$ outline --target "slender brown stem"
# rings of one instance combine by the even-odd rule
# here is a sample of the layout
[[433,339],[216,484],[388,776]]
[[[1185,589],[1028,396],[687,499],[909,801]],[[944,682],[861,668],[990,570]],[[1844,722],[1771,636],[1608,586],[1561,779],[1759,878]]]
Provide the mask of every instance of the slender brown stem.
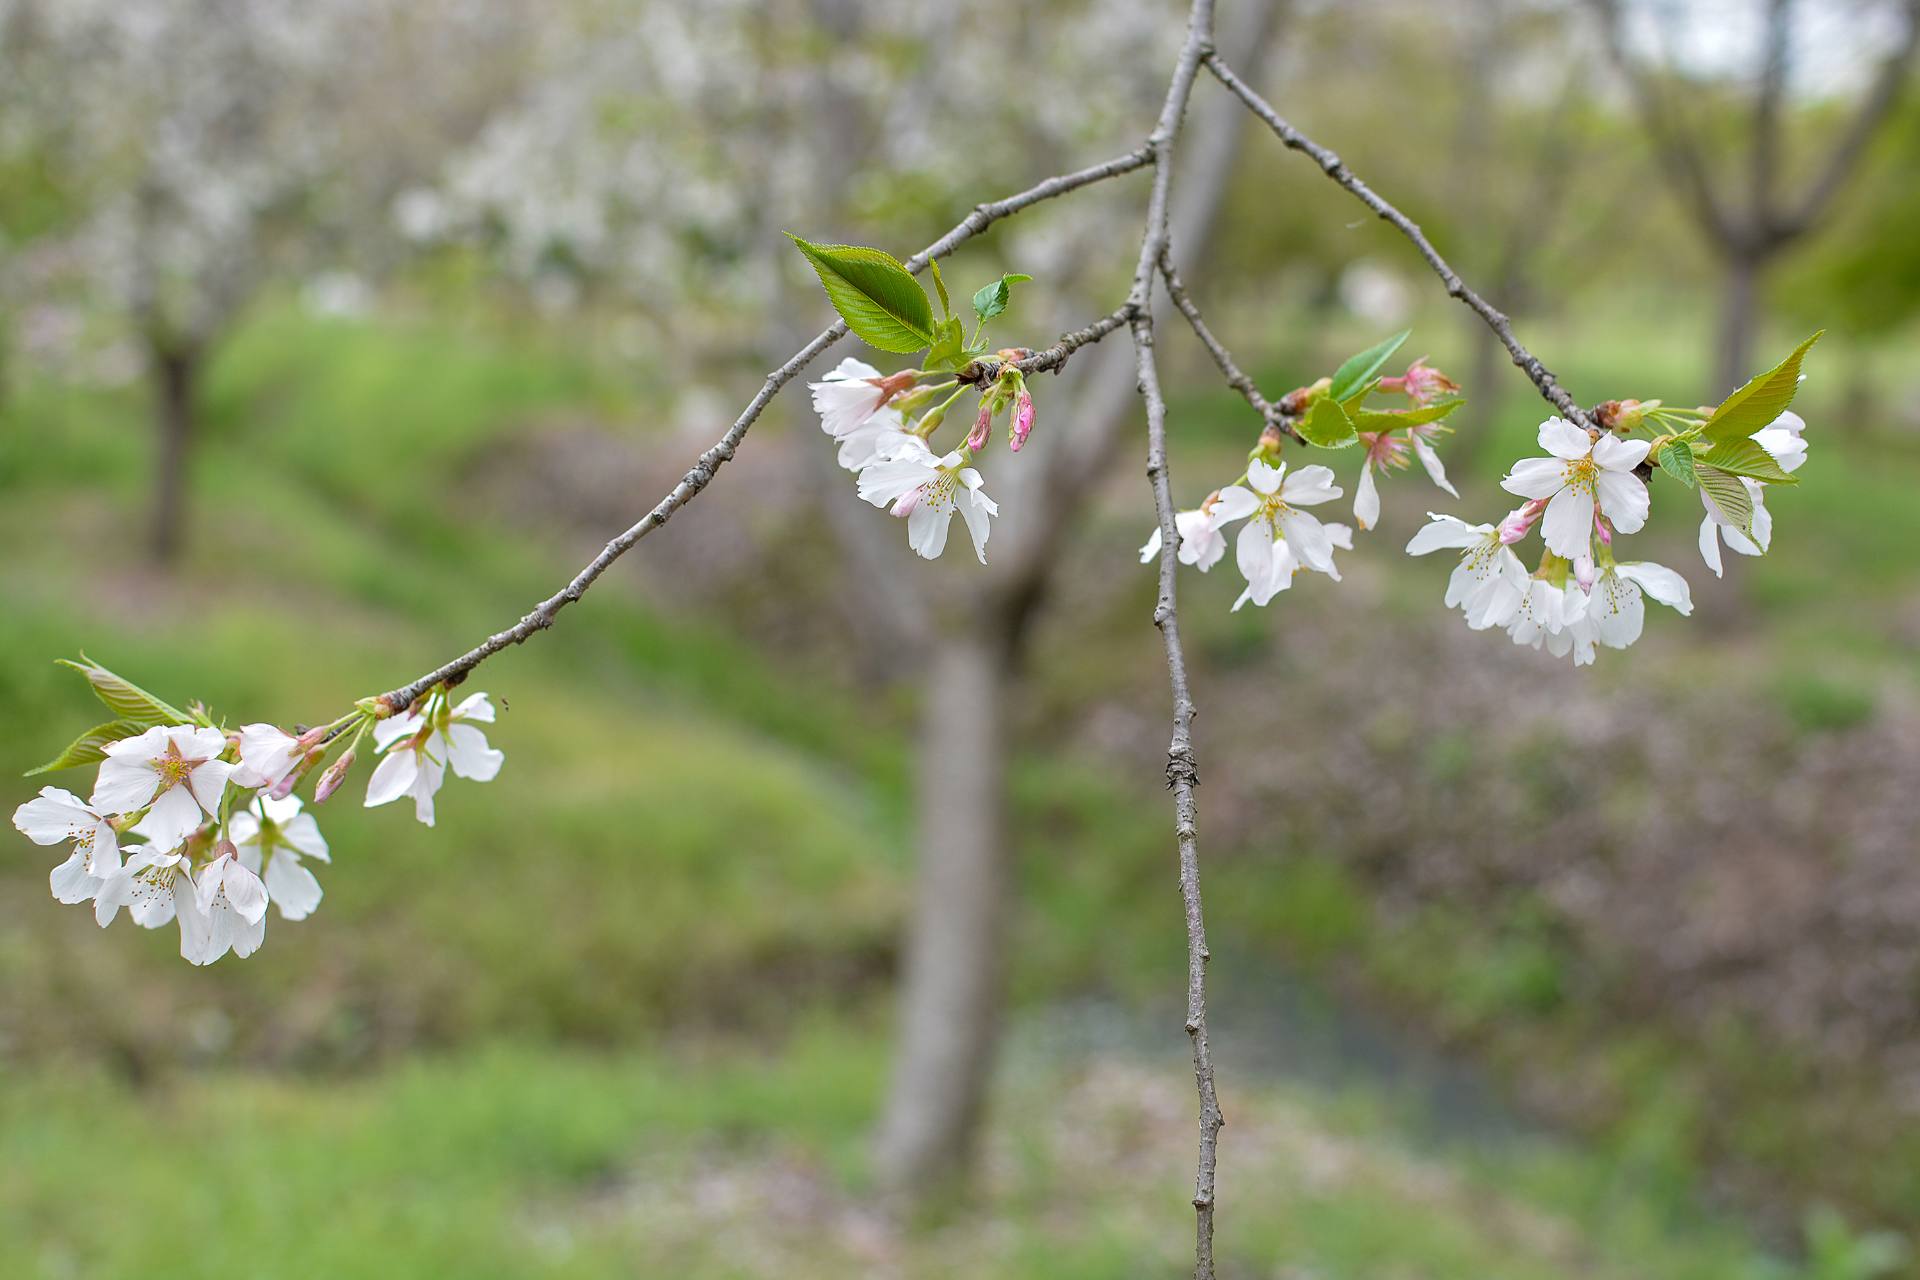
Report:
[[1170,248],[1161,257],[1160,273],[1170,298],[1214,361],[1229,386],[1241,395],[1263,420],[1296,439],[1300,438],[1292,418],[1278,405],[1266,399],[1248,374],[1240,369],[1223,343],[1213,334],[1173,265]]
[[1517,338],[1507,317],[1470,288],[1434,247],[1417,224],[1357,177],[1333,152],[1304,135],[1282,117],[1213,52],[1203,60],[1212,73],[1276,134],[1283,144],[1310,157],[1332,179],[1402,233],[1411,242],[1446,287],[1447,292],[1479,315],[1510,353],[1514,364],[1527,374],[1541,394],[1567,418],[1582,426],[1588,425],[1588,417],[1546,367]]

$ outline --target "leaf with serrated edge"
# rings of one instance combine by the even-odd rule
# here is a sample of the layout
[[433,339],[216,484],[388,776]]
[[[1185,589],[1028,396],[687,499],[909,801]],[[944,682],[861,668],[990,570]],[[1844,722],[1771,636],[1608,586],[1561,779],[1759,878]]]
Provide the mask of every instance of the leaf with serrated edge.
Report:
[[1751,538],[1753,509],[1751,497],[1738,477],[1703,462],[1696,461],[1696,474],[1701,488],[1711,497],[1721,513],[1739,530]]
[[136,736],[148,727],[130,720],[115,720],[95,726],[80,736],[53,760],[28,772],[25,776],[33,776],[47,772],[76,767],[104,759],[106,746],[117,741]]
[[1669,440],[1657,456],[1657,461],[1663,471],[1683,483],[1690,489],[1697,487],[1698,482],[1692,450],[1686,442]]
[[1807,351],[1824,334],[1822,329],[1804,340],[1786,359],[1769,371],[1754,378],[1729,396],[1718,406],[1705,424],[1703,434],[1706,439],[1716,443],[1749,436],[1768,425],[1790,406],[1797,389],[1802,361]]
[[878,350],[908,355],[930,346],[934,337],[934,316],[925,291],[899,262],[881,250],[859,246],[817,245],[787,233],[815,269],[832,304],[853,333]]
[[977,316],[982,323],[989,321],[1006,311],[1010,303],[1010,285],[1028,281],[1033,278],[1027,274],[1012,273],[1004,275],[994,283],[984,286],[973,295],[972,304]]
[[1410,334],[1410,330],[1404,330],[1351,357],[1338,368],[1333,376],[1329,394],[1333,399],[1344,401],[1376,374],[1397,349],[1404,343]]
[[79,662],[63,659],[56,660],[60,664],[79,672],[87,678],[96,696],[121,718],[144,726],[190,723],[191,717],[124,678],[82,656]]
[[1298,425],[1301,436],[1308,442],[1321,448],[1344,448],[1356,443],[1357,437],[1354,426],[1339,402],[1329,396],[1316,399],[1307,415]]
[[1423,425],[1441,420],[1465,403],[1464,399],[1458,398],[1403,411],[1364,410],[1357,413],[1348,407],[1348,416],[1356,429],[1362,431],[1389,431],[1417,425]]
[[1776,458],[1756,441],[1743,437],[1716,442],[1703,456],[1702,460],[1724,471],[1753,478],[1771,484],[1797,484],[1797,479],[1782,468]]

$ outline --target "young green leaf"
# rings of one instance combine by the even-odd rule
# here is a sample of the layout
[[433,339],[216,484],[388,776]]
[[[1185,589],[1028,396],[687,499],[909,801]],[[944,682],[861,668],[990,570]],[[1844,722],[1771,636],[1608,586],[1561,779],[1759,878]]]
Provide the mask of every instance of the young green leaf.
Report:
[[831,302],[853,333],[873,347],[890,353],[911,354],[929,346],[934,338],[934,316],[925,291],[897,260],[879,249],[839,245],[817,245],[787,233],[815,269]]
[[998,281],[983,287],[973,295],[972,304],[978,319],[984,324],[1006,311],[1010,303],[1010,288],[1012,284],[1030,281],[1032,277],[1025,274],[1004,274]]
[[1696,474],[1701,488],[1711,497],[1721,513],[1737,528],[1751,538],[1753,511],[1751,498],[1740,478],[1709,464],[1696,460]]
[[1357,442],[1355,426],[1339,402],[1329,395],[1314,400],[1309,412],[1297,427],[1303,439],[1310,443],[1322,448],[1345,448]]
[[59,659],[58,663],[79,672],[88,679],[97,697],[120,718],[143,728],[155,725],[191,723],[190,716],[105,668],[93,663],[82,654],[81,662]]
[[950,317],[937,323],[934,328],[934,339],[929,352],[923,361],[923,366],[929,370],[957,370],[965,366],[975,355],[966,348],[962,321],[956,317]]
[[1329,394],[1332,399],[1344,401],[1377,374],[1386,362],[1410,335],[1410,329],[1402,331],[1349,358],[1334,373]]
[[1804,340],[1786,359],[1769,371],[1756,377],[1726,398],[1715,410],[1704,426],[1705,439],[1716,443],[1748,436],[1768,425],[1789,406],[1796,392],[1802,361],[1807,351],[1824,334],[1822,329]]
[[941,305],[943,317],[951,317],[952,313],[949,296],[941,273],[937,259],[930,259],[928,264],[932,275]]
[[1783,469],[1775,458],[1757,442],[1743,436],[1717,442],[1702,456],[1702,460],[1724,471],[1753,478],[1771,484],[1795,484],[1798,480]]
[[103,759],[107,745],[125,738],[136,736],[149,726],[130,720],[121,719],[104,723],[91,728],[74,741],[57,757],[45,764],[28,772],[25,776],[32,776],[46,772],[76,767]]
[[1350,405],[1343,405],[1352,424],[1359,431],[1379,432],[1436,422],[1446,417],[1466,402],[1462,397],[1412,409],[1395,411],[1357,410]]
[[1656,459],[1662,470],[1691,489],[1696,488],[1699,483],[1695,467],[1694,456],[1688,442],[1669,439],[1658,453]]

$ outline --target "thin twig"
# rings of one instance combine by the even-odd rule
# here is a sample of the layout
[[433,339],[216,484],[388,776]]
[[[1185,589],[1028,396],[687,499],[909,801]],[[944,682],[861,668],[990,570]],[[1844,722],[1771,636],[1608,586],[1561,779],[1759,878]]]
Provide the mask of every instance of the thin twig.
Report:
[[1127,324],[1132,317],[1131,307],[1125,305],[1085,327],[1063,335],[1055,344],[1016,361],[1014,366],[1024,374],[1047,372],[1059,373],[1073,353],[1083,347],[1097,342]]
[[1160,272],[1170,298],[1214,361],[1229,386],[1241,395],[1263,420],[1296,439],[1301,439],[1291,417],[1278,405],[1264,397],[1248,374],[1239,368],[1228,350],[1211,331],[1172,263],[1171,246],[1161,256]]
[[1407,237],[1445,285],[1447,292],[1478,314],[1508,350],[1515,365],[1528,375],[1541,394],[1567,418],[1582,426],[1588,426],[1589,418],[1541,361],[1516,338],[1509,319],[1468,286],[1432,245],[1418,225],[1352,173],[1335,153],[1305,136],[1283,118],[1213,53],[1203,59],[1209,70],[1279,137],[1283,144],[1312,158],[1332,180],[1343,187]]
[[1186,1023],[1199,1102],[1199,1134],[1193,1203],[1196,1213],[1195,1280],[1214,1280],[1213,1243],[1218,1132],[1224,1123],[1217,1099],[1206,1024],[1206,945],[1197,849],[1195,789],[1198,781],[1191,727],[1195,713],[1178,628],[1176,596],[1179,545],[1166,445],[1166,406],[1155,362],[1151,291],[1169,240],[1169,202],[1176,139],[1200,62],[1212,54],[1212,0],[1192,0],[1186,38],[1156,127],[1148,142],[1154,154],[1155,172],[1141,248],[1129,298],[1139,389],[1148,418],[1148,473],[1161,532],[1158,599],[1153,617],[1162,634],[1173,701],[1167,778],[1174,795],[1179,872],[1187,935],[1188,982]]
[[[561,609],[579,599],[610,565],[646,535],[663,524],[709,484],[721,465],[731,459],[743,438],[775,395],[828,347],[848,333],[845,323],[838,321],[821,332],[773,372],[726,433],[700,457],[669,494],[636,523],[613,539],[559,591],[538,604],[514,625],[492,635],[469,651],[412,681],[381,696],[380,700],[390,712],[401,712],[436,683],[459,680],[492,655],[551,626]],[[1145,167],[1153,160],[1150,147],[1143,147],[1079,171],[1049,178],[1024,191],[1000,201],[980,204],[943,236],[906,262],[907,269],[917,275],[933,259],[945,256],[995,222],[1045,200]]]

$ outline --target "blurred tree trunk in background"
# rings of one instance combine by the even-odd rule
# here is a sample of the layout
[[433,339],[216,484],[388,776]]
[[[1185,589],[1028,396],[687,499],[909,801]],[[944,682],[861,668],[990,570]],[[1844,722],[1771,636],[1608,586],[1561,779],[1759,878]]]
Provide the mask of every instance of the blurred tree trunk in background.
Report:
[[148,546],[152,558],[167,565],[177,560],[184,538],[186,475],[195,434],[195,415],[204,351],[194,343],[176,343],[157,338],[150,340],[148,355],[156,436],[155,481]]
[[1842,133],[1829,141],[1803,194],[1796,201],[1778,198],[1784,145],[1780,107],[1791,86],[1796,0],[1767,0],[1762,49],[1748,121],[1746,191],[1730,197],[1720,189],[1705,145],[1683,119],[1684,106],[1698,94],[1668,92],[1671,73],[1651,73],[1626,46],[1624,0],[1589,0],[1597,13],[1612,58],[1628,82],[1661,171],[1722,263],[1721,311],[1715,353],[1715,396],[1732,391],[1754,372],[1751,347],[1759,324],[1765,271],[1780,256],[1814,230],[1853,175],[1899,98],[1920,41],[1920,0],[1901,0],[1905,31],[1882,62]]
[[[993,555],[978,584],[937,621],[920,734],[919,871],[901,982],[899,1028],[891,1087],[877,1137],[876,1160],[890,1187],[907,1202],[923,1204],[965,1181],[996,1061],[1004,1014],[1012,871],[1005,826],[1005,774],[1014,747],[1008,727],[1033,619],[1053,589],[1069,533],[1086,503],[1111,470],[1126,427],[1136,422],[1132,351],[1123,333],[1077,358],[1065,378],[1038,388],[1040,424],[1018,467],[1007,467],[998,483],[1004,517],[995,524]],[[1194,108],[1172,220],[1172,250],[1191,268],[1204,252],[1232,175],[1246,113],[1223,94],[1204,97]],[[1237,6],[1238,27],[1221,43],[1256,74],[1272,42],[1281,4],[1256,0]]]

